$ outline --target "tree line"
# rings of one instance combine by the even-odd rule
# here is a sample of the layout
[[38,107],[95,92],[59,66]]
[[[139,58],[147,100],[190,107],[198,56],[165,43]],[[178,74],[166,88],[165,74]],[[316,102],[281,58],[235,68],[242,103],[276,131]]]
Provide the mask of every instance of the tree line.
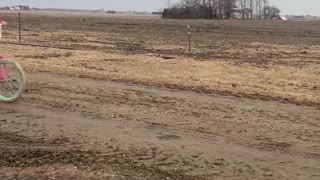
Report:
[[17,6],[13,6],[9,7],[10,6],[2,7],[0,9],[3,10],[8,10],[12,9],[19,10],[31,10],[30,6],[26,5],[15,5]]
[[180,2],[170,6],[163,11],[162,16],[163,18],[186,19],[230,19],[234,18],[251,19],[255,18],[258,19],[272,19],[279,16],[280,12],[280,9],[274,6],[271,6],[268,0],[181,0]]

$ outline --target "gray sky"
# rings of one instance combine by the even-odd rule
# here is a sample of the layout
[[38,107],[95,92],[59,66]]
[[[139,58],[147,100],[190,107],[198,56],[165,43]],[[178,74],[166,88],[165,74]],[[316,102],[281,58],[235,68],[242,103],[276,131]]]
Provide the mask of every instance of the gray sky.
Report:
[[[107,9],[120,10],[151,11],[156,11],[161,8],[166,7],[168,0],[0,0],[0,6],[20,4],[29,5],[33,7],[48,8],[62,8],[85,9]],[[308,14],[320,16],[320,0],[270,0],[272,4],[278,6],[282,11],[283,15],[289,14],[304,15]],[[170,0],[173,2],[178,0]]]

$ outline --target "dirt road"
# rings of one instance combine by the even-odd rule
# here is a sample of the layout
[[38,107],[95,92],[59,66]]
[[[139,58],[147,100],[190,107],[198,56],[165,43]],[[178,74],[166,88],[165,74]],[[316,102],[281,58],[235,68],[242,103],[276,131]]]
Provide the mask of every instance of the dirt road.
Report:
[[320,179],[320,107],[301,106],[227,96],[202,94],[136,85],[69,77],[43,73],[28,74],[28,88],[22,99],[13,104],[0,104],[0,179],[29,177],[77,179],[84,178],[119,179],[315,179]]

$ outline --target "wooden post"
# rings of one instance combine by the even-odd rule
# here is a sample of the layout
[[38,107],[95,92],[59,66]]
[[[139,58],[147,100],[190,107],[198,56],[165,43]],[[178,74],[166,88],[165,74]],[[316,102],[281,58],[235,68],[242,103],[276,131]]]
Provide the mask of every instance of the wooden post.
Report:
[[190,55],[191,51],[191,36],[190,27],[188,24],[188,55]]
[[21,44],[21,13],[19,10],[19,44]]

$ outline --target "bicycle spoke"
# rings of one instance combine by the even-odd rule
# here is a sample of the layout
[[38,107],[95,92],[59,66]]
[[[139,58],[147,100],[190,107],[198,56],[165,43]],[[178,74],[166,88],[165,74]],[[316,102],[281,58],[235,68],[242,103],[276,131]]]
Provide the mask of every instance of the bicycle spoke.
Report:
[[19,94],[19,90],[20,84],[19,86],[19,81],[13,80],[12,79],[4,82],[1,82],[0,91],[2,95],[3,96],[7,98],[11,98],[17,96],[18,92]]
[[10,96],[15,96],[16,94],[16,90],[11,83],[10,81],[8,84],[9,86],[9,88],[10,92],[9,90]]

